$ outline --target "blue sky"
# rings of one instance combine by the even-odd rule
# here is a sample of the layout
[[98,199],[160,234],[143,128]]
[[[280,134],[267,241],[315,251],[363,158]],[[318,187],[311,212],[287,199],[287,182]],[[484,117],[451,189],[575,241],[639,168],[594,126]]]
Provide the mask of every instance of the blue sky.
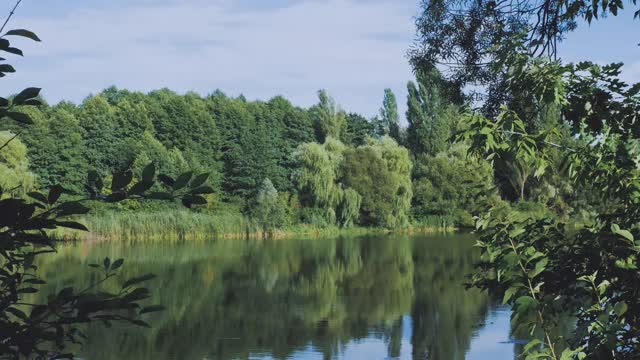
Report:
[[[24,0],[9,27],[24,27],[36,31],[44,41],[40,44],[21,42],[26,58],[12,61],[18,72],[3,80],[3,92],[13,92],[26,85],[44,87],[43,93],[51,103],[64,99],[79,102],[86,96],[110,85],[144,91],[165,87],[181,92],[193,90],[206,95],[218,88],[230,95],[244,94],[248,99],[268,99],[281,93],[297,105],[308,106],[316,102],[316,90],[326,88],[343,108],[370,116],[376,114],[382,101],[383,89],[389,87],[397,94],[402,114],[406,106],[406,82],[413,77],[405,55],[412,42],[414,34],[413,18],[418,14],[418,0],[73,0]],[[640,81],[640,38],[640,21],[632,21],[631,11],[621,13],[624,20],[607,21],[583,27],[568,38],[561,48],[562,57],[570,61],[588,59],[599,62],[625,61],[625,80]],[[0,11],[5,14],[14,1],[2,0]]]

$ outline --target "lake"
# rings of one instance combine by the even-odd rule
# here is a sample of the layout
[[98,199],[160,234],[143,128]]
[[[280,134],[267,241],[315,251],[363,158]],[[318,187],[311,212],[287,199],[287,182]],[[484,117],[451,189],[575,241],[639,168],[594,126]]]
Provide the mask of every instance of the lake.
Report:
[[208,242],[119,244],[115,243],[84,243],[61,246],[58,254],[46,257],[40,265],[44,278],[49,280],[43,293],[88,283],[93,275],[87,265],[105,258],[125,258],[122,276],[126,278],[150,272],[159,276],[148,284],[154,295],[153,302],[163,304],[167,309],[147,317],[153,329],[114,325],[110,330],[96,324],[86,329],[90,339],[79,353],[86,359],[362,359],[513,360],[517,346],[510,338],[509,311],[478,290],[465,290],[463,283],[478,255],[471,235],[380,235],[375,236],[273,240],[213,240]]

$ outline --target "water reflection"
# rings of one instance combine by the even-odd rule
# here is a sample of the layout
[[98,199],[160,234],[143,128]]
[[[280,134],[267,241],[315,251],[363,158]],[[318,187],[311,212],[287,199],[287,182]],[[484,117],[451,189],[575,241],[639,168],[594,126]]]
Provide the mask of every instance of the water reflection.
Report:
[[40,267],[51,281],[45,293],[74,284],[86,283],[91,275],[76,270],[107,256],[126,259],[123,277],[152,271],[159,276],[150,286],[155,294],[154,300],[168,309],[150,318],[154,329],[114,328],[107,331],[96,325],[88,329],[90,340],[81,353],[88,359],[383,359],[513,359],[513,344],[506,343],[509,331],[508,312],[495,310],[484,293],[463,289],[464,275],[470,272],[477,255],[472,248],[473,240],[467,235],[424,237],[394,236],[263,241],[220,240],[203,243],[171,244],[148,244],[131,246],[83,244],[65,247]]

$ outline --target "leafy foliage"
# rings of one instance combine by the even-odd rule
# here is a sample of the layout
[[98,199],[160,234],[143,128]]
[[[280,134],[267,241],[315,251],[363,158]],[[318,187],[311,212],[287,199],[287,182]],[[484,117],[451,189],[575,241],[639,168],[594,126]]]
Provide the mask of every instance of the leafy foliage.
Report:
[[[530,89],[538,89],[537,98],[557,103],[569,114],[573,114],[583,98],[595,93],[606,93],[606,83],[618,84],[620,96],[608,98],[611,107],[628,111],[611,112],[607,108],[587,109],[569,120],[580,126],[579,141],[571,148],[564,148],[566,174],[576,187],[596,189],[600,194],[591,200],[607,199],[607,207],[594,204],[598,211],[596,221],[577,231],[568,228],[566,221],[555,217],[533,218],[513,214],[505,218],[493,216],[490,212],[476,223],[482,235],[478,244],[483,251],[483,261],[473,279],[475,285],[504,292],[504,302],[514,306],[516,323],[529,329],[535,338],[525,349],[529,358],[569,359],[598,358],[633,359],[640,353],[637,341],[640,329],[637,262],[640,249],[637,242],[637,174],[638,168],[636,144],[638,140],[633,119],[637,115],[640,85],[628,86],[617,79],[616,67],[605,67],[605,71],[595,64],[559,65],[534,60],[518,64],[513,81],[528,81]],[[476,117],[471,119],[467,137],[479,153],[490,158],[510,157],[531,164],[534,177],[540,177],[550,170],[550,155],[559,145],[549,140],[555,130],[529,133],[523,123],[508,109],[504,108],[495,121]],[[552,330],[560,316],[567,313],[577,318],[576,327],[569,338],[554,336]],[[592,118],[605,118],[609,120],[601,126],[593,126]],[[549,81],[550,74],[555,74],[555,81]]]
[[[427,72],[434,68],[445,69],[445,78],[458,89],[471,85],[468,95],[481,104],[485,115],[496,116],[501,105],[510,102],[517,93],[509,89],[507,68],[501,63],[505,56],[513,53],[514,48],[519,48],[526,54],[534,56],[545,55],[552,58],[557,56],[558,43],[570,32],[576,29],[578,22],[584,20],[589,21],[611,15],[616,16],[624,6],[624,1],[595,0],[591,1],[572,0],[564,1],[547,0],[521,1],[494,1],[490,0],[466,1],[424,0],[422,4],[421,15],[416,19],[417,39],[416,45],[408,53],[414,68]],[[640,9],[634,12],[634,18],[640,17]],[[637,5],[637,1],[633,0],[629,4]]]
[[259,224],[264,234],[267,234],[283,226],[286,220],[285,208],[278,197],[278,193],[273,184],[269,179],[265,179],[259,189],[255,201],[252,213],[253,217]]
[[411,81],[407,85],[408,89],[407,110],[406,116],[409,124],[407,130],[407,144],[412,153],[416,156],[423,154],[434,155],[441,151],[445,150],[452,131],[452,127],[451,120],[445,112],[446,105],[441,95],[441,88],[439,82],[439,74],[436,70],[429,73],[418,72],[417,77],[417,85]]
[[392,90],[387,88],[384,91],[383,105],[380,111],[381,122],[377,131],[381,136],[385,135],[389,136],[399,143],[401,142],[400,135],[399,118],[397,101],[395,95]]
[[446,151],[435,156],[423,155],[416,160],[413,172],[413,192],[412,211],[415,217],[419,219],[433,215],[444,216],[452,219],[456,224],[469,227],[474,224],[474,217],[484,212],[487,207],[498,205],[501,201],[494,189],[493,171],[489,164],[478,159],[467,153],[467,146],[463,144],[458,144]]
[[412,165],[407,149],[400,146],[392,139],[387,136],[378,141],[370,140],[367,144],[345,152],[343,168],[344,176],[344,184],[354,190],[362,196],[362,203],[359,223],[363,225],[370,225],[391,228],[399,228],[409,224],[409,213],[412,195],[411,176]]

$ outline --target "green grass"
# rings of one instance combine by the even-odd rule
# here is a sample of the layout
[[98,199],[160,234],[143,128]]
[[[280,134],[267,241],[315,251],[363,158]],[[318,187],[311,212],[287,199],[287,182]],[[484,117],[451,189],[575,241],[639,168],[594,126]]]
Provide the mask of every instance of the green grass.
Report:
[[54,233],[54,236],[77,239],[114,240],[199,240],[213,238],[225,235],[239,236],[254,231],[251,222],[242,215],[230,213],[214,214],[194,213],[187,210],[164,210],[156,212],[136,211],[114,212],[104,212],[78,219],[89,228],[89,234],[75,231],[65,231]]
[[[89,232],[64,229],[55,230],[52,235],[57,238],[67,240],[126,241],[183,241],[206,240],[216,238],[258,238],[263,237],[261,230],[255,223],[235,209],[229,208],[210,213],[200,213],[180,208],[170,208],[153,210],[120,210],[110,209],[99,211],[76,220],[88,226]],[[389,229],[366,227],[354,227],[346,229],[335,226],[320,227],[307,224],[295,224],[275,231],[268,236],[279,238],[298,236],[310,236],[359,235],[373,233],[389,233]],[[443,219],[434,217],[415,224],[409,227],[392,231],[397,233],[436,232],[447,232],[455,230],[453,226]]]

